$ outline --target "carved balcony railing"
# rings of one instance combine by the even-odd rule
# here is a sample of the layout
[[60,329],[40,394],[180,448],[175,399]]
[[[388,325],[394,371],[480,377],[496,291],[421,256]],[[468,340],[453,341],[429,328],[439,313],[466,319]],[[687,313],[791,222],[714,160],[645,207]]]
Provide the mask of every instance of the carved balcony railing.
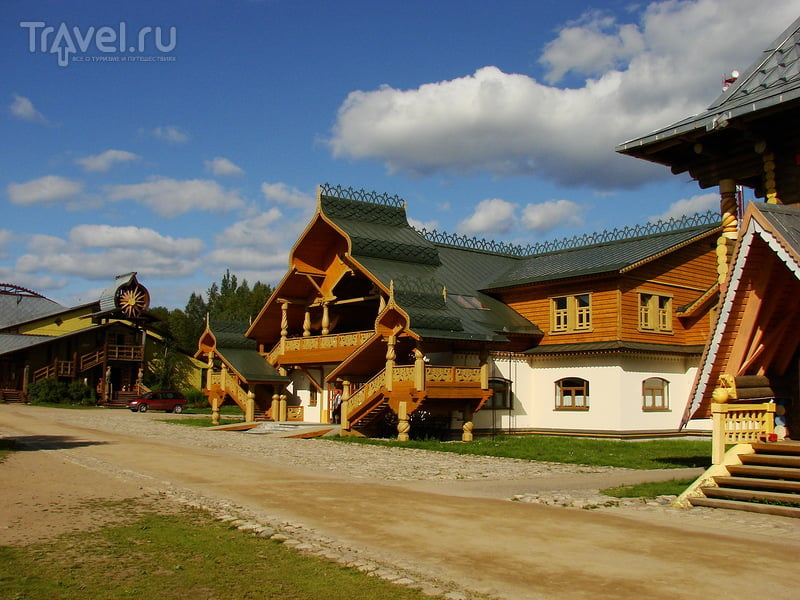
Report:
[[269,362],[274,365],[281,363],[284,355],[290,353],[314,352],[344,348],[355,349],[364,343],[373,335],[375,331],[352,332],[293,338],[282,338],[272,349],[268,355]]

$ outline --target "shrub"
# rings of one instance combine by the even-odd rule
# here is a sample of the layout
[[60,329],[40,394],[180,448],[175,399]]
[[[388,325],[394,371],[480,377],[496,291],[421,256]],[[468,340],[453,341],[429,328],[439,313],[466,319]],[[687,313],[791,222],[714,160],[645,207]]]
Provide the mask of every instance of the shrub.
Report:
[[209,405],[207,397],[200,390],[194,389],[190,389],[183,392],[187,400],[187,404],[194,408],[204,408]]
[[69,383],[61,382],[55,379],[45,379],[28,385],[27,390],[28,401],[33,404],[44,403],[54,403],[81,404],[92,405],[96,403],[94,392],[82,382],[75,382]]

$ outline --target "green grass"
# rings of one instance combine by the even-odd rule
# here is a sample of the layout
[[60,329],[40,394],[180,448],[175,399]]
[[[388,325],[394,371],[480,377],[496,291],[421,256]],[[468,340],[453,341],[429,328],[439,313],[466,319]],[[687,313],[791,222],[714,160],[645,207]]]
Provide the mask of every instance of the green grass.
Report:
[[704,467],[710,466],[711,446],[710,441],[701,441],[669,439],[641,441],[628,441],[550,436],[519,436],[478,437],[472,442],[443,442],[428,440],[402,442],[351,437],[327,438],[350,443],[372,444],[468,454],[513,458],[525,460],[638,469],[650,469]]
[[694,479],[673,479],[673,480],[658,482],[649,482],[631,485],[623,485],[600,490],[601,493],[610,496],[620,498],[631,498],[636,497],[653,498],[663,495],[679,495],[688,488],[690,484],[694,482]]
[[172,600],[212,599],[217,600],[422,600],[424,595],[315,557],[304,556],[274,541],[243,533],[221,524],[199,511],[186,511],[176,515],[143,514],[124,525],[107,526],[96,531],[65,534],[54,541],[18,547],[0,547],[0,598],[24,600],[79,600],[168,598]]
[[[183,419],[158,419],[162,422],[177,425],[196,427],[209,427],[213,426],[211,417],[199,417],[201,418]],[[221,417],[219,425],[238,423],[244,420],[240,417]]]

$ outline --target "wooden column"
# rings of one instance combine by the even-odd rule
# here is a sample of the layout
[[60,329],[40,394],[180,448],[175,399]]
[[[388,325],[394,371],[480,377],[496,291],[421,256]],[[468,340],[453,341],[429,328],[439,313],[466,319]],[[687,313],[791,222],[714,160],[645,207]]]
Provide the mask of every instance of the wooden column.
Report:
[[273,394],[272,398],[271,411],[272,421],[280,421],[280,394]]
[[218,394],[214,393],[211,397],[211,408],[212,410],[211,415],[212,425],[216,426],[220,424],[219,398]]
[[480,376],[480,384],[482,390],[489,390],[489,372],[490,372],[488,359],[489,355],[487,348],[484,344],[481,348],[479,356]]
[[425,372],[425,365],[424,354],[420,342],[417,341],[416,346],[413,352],[415,360],[414,363],[414,375],[415,389],[418,391],[422,391],[426,389]]
[[281,421],[288,421],[287,408],[287,396],[284,394],[280,394],[279,399],[280,411]]
[[717,260],[718,281],[721,285],[727,277],[733,244],[738,236],[738,208],[736,194],[736,182],[731,179],[722,179],[719,185],[720,191],[721,215],[723,231],[718,239],[716,248]]
[[474,414],[471,407],[468,404],[464,409],[464,422],[462,426],[462,441],[466,442],[473,441],[473,435],[472,431],[474,426],[473,419]]
[[396,359],[396,352],[395,348],[396,342],[396,336],[393,334],[389,336],[387,343],[386,363],[385,370],[385,382],[384,387],[390,392],[392,391],[393,381],[393,369]]
[[349,412],[349,400],[351,393],[352,386],[350,380],[343,380],[342,400],[340,417],[341,431],[350,430],[349,418],[348,420]]
[[309,337],[311,334],[311,323],[310,308],[306,307],[304,316],[303,325],[303,332],[302,337]]
[[330,320],[329,311],[329,307],[327,302],[322,302],[322,309],[321,334],[324,335],[329,335]]
[[288,309],[289,303],[284,301],[281,305],[281,340],[280,338],[281,346],[281,354],[284,354],[286,350],[286,342],[288,334]]
[[246,401],[245,422],[251,422],[255,420],[255,409],[254,394],[252,391],[248,391]]
[[408,441],[409,439],[410,426],[407,411],[407,402],[402,400],[399,404],[398,413],[398,423],[397,427],[398,431],[397,441]]

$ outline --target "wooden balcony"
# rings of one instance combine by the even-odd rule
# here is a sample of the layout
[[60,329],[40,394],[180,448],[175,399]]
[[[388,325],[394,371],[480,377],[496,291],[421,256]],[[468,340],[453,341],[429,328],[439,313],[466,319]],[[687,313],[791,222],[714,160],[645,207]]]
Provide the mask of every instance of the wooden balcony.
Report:
[[268,360],[272,365],[334,363],[341,362],[355,350],[369,339],[375,333],[372,331],[353,332],[294,338],[282,338],[268,354]]

